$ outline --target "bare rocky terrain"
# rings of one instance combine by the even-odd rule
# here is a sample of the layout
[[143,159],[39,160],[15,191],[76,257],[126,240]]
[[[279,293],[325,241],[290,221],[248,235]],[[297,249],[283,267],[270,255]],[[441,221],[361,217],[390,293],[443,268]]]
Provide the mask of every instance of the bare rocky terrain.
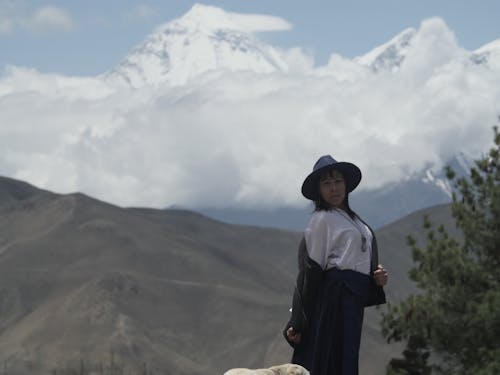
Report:
[[[0,368],[11,374],[50,374],[57,369],[115,361],[131,372],[139,373],[146,366],[154,374],[216,375],[234,367],[265,367],[290,361],[291,350],[280,334],[286,321],[296,273],[296,249],[302,233],[296,231],[225,224],[190,211],[129,208],[117,207],[81,194],[58,195],[16,180],[0,177]],[[412,214],[377,231],[382,262],[390,271],[390,283],[387,289],[388,300],[395,302],[415,290],[407,276],[412,260],[404,238],[411,232],[421,239],[422,217],[424,213],[450,226],[449,206],[438,206]],[[399,346],[385,344],[378,325],[382,309],[367,308],[361,358],[361,374],[381,374],[389,358],[399,354]]]

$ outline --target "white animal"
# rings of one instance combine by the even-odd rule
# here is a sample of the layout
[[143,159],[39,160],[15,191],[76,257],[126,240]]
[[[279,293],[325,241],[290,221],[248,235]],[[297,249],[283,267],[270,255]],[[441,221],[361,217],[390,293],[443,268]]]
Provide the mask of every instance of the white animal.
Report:
[[231,369],[225,372],[224,375],[309,375],[309,371],[303,367],[299,365],[295,364],[284,364],[282,365],[274,366],[267,369],[257,369],[237,368]]

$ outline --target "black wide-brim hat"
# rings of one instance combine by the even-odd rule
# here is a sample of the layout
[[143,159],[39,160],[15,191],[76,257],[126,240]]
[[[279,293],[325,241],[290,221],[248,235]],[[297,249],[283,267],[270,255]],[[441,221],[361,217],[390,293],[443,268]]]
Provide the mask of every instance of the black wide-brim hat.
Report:
[[322,173],[330,169],[339,171],[344,177],[346,185],[346,192],[348,193],[353,191],[360,183],[362,175],[360,169],[354,164],[347,162],[338,162],[330,155],[321,156],[314,165],[313,170],[305,179],[302,186],[302,193],[307,199],[316,200],[319,198],[319,179]]

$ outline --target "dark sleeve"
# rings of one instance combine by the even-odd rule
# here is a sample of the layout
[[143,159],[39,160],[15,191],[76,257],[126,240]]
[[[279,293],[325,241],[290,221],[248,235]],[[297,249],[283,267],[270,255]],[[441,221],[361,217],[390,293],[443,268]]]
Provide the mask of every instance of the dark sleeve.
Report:
[[365,304],[365,307],[383,304],[387,303],[386,302],[386,297],[385,292],[383,287],[376,284],[373,277],[373,272],[377,269],[379,260],[378,253],[378,246],[375,235],[374,231],[368,226],[371,232],[373,237],[372,244],[372,249],[371,270],[370,274],[371,278],[371,287],[368,299]]
[[299,246],[298,256],[299,270],[293,296],[291,316],[283,331],[284,336],[288,343],[294,348],[295,344],[289,341],[286,332],[292,326],[295,331],[303,335],[309,327],[309,323],[311,318],[314,313],[315,306],[318,293],[323,276],[323,271],[319,265],[308,256],[304,238],[303,238]]
[[376,285],[372,277],[371,285],[371,289],[369,294],[368,299],[365,304],[365,308],[366,307],[377,305],[384,304],[386,303],[386,297],[385,292],[382,286]]

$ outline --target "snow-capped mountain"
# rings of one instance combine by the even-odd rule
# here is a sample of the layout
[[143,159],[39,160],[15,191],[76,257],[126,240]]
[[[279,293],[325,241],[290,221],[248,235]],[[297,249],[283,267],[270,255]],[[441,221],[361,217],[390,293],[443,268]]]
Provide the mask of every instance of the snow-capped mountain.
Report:
[[[452,197],[452,192],[453,188],[450,183],[450,182],[446,176],[445,170],[441,170],[438,174],[432,169],[426,169],[423,173],[421,180],[423,182],[436,187],[441,190],[444,194],[450,198]],[[454,172],[457,177],[461,177],[468,176],[470,172],[470,169],[474,166],[474,162],[470,158],[465,156],[462,152],[451,159],[447,164]]]
[[494,64],[498,68],[500,68],[500,39],[498,39],[485,45],[481,47],[474,51],[471,55],[471,60],[476,64],[487,64],[489,65]]
[[375,73],[382,70],[387,71],[394,71],[398,70],[405,58],[408,50],[417,32],[415,28],[408,28],[396,36],[386,43],[373,49],[365,55],[358,57],[354,59],[358,64],[370,67]]
[[[300,49],[279,49],[258,40],[256,32],[288,29],[288,23],[278,17],[231,13],[211,6],[195,5],[186,15],[160,26],[140,44],[116,68],[95,79],[66,77],[17,68],[0,77],[0,121],[6,128],[19,127],[44,138],[40,147],[9,131],[2,133],[2,148],[8,157],[2,167],[19,178],[56,191],[80,191],[123,206],[167,206],[241,208],[295,207],[299,203],[298,179],[318,154],[329,153],[362,163],[367,173],[358,201],[362,212],[372,212],[374,225],[381,225],[420,208],[450,200],[450,186],[437,169],[458,152],[474,155],[483,150],[491,132],[490,125],[496,119],[500,101],[500,40],[490,43],[472,52],[461,47],[450,28],[439,18],[424,20],[418,29],[408,29],[356,60],[334,54],[327,65],[317,68]],[[271,177],[283,172],[283,184]],[[285,165],[278,167],[276,160],[283,160]],[[283,217],[291,216],[285,208]]]
[[259,73],[268,73],[276,71],[287,71],[288,67],[278,50],[257,40],[249,29],[248,20],[237,14],[230,13],[215,7],[196,4],[191,10],[182,17],[162,25],[142,43],[135,47],[127,57],[114,69],[106,73],[104,77],[107,81],[127,83],[133,87],[140,87],[144,85],[153,84],[181,85],[205,72],[216,69],[234,71],[249,70]]
[[[291,67],[284,51],[267,44],[255,37],[254,32],[260,30],[251,25],[255,20],[252,15],[245,15],[229,12],[213,6],[196,4],[186,14],[179,18],[161,25],[140,44],[135,47],[115,68],[107,72],[102,76],[107,82],[124,84],[135,88],[147,85],[159,85],[180,86],[209,71],[251,71],[256,73],[291,72]],[[407,28],[387,42],[374,48],[366,54],[352,59],[355,63],[368,68],[375,73],[384,71],[395,72],[399,70],[407,59],[409,53],[418,54],[426,50],[447,47],[456,43],[454,36],[443,21],[437,18],[425,21],[420,29]],[[473,64],[497,64],[500,59],[500,39],[469,53],[464,51],[465,62],[468,55]],[[442,61],[448,61],[454,56],[448,56]],[[287,22],[275,18],[274,22]],[[284,23],[280,30],[288,28]]]
[[[454,44],[459,49],[453,33],[451,32],[441,19],[431,19],[423,23],[422,27],[418,30],[411,28],[406,29],[386,43],[376,47],[367,53],[354,59],[360,65],[368,67],[375,73],[384,71],[395,72],[399,70],[411,52],[418,55],[427,50],[435,50],[442,53],[441,49],[445,50]],[[452,60],[458,58],[465,64],[471,62],[477,65],[487,65],[493,68],[498,68],[500,59],[500,39],[485,45],[471,52],[463,50],[463,54],[451,55],[447,56]],[[443,62],[448,62],[450,59],[444,59]]]

